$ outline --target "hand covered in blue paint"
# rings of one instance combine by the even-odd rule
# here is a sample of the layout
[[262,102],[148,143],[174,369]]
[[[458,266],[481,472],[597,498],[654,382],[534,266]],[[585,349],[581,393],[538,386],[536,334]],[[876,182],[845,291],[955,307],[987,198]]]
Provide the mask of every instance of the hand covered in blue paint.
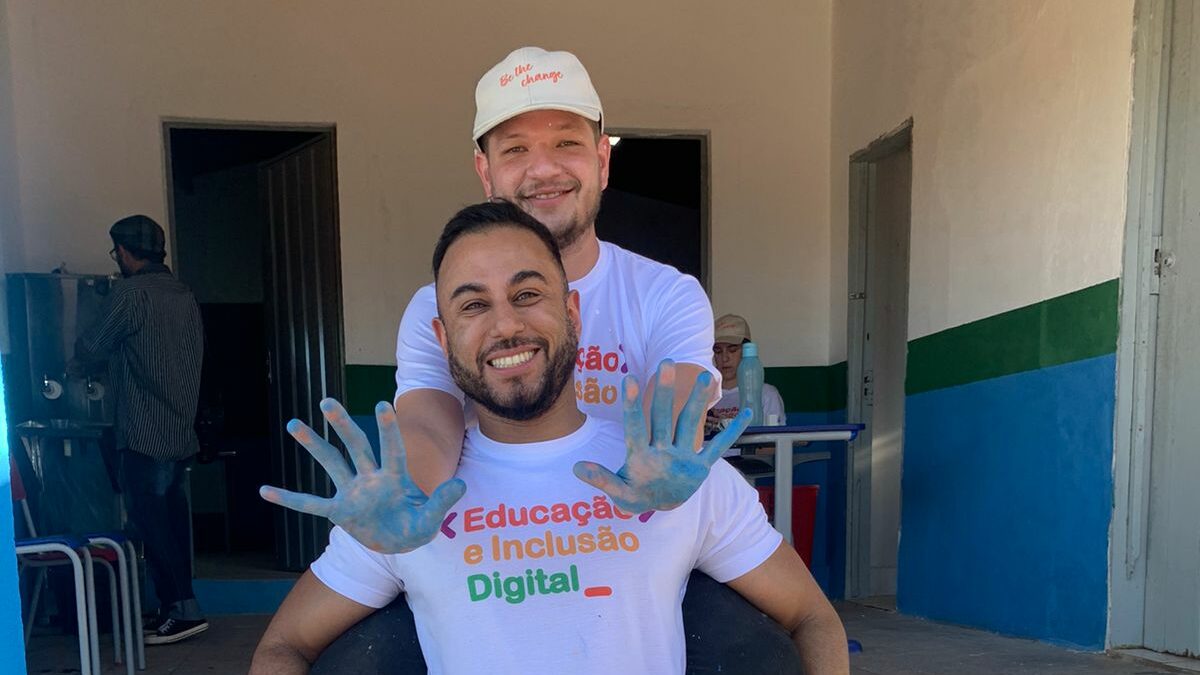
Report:
[[673,509],[691,497],[707,477],[711,467],[732,444],[749,423],[753,411],[743,410],[729,425],[699,450],[695,450],[701,418],[704,414],[712,376],[706,371],[699,376],[672,432],[676,371],[672,361],[661,362],[657,373],[650,414],[651,422],[648,436],[641,394],[636,379],[627,376],[623,381],[623,414],[627,453],[624,465],[615,473],[593,462],[578,462],[573,469],[577,477],[607,494],[619,508],[630,513]]
[[289,509],[323,517],[340,526],[366,547],[381,553],[405,553],[430,542],[437,534],[450,507],[460,499],[466,490],[465,482],[450,478],[427,496],[408,475],[406,455],[394,408],[383,401],[375,409],[381,444],[381,466],[377,466],[369,440],[340,404],[331,398],[320,402],[323,415],[346,445],[354,466],[353,473],[339,451],[307,425],[295,419],[288,423],[287,430],[325,469],[336,487],[335,496],[326,498],[265,486],[259,490],[265,500]]

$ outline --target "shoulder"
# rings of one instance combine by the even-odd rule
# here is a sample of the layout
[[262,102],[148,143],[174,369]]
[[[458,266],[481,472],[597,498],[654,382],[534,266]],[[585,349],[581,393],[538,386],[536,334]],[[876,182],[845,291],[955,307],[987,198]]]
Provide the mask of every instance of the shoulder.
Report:
[[683,277],[687,276],[672,266],[656,261],[608,242],[600,241],[601,247],[607,250],[613,267],[623,272],[634,272],[642,275],[668,278]]
[[436,313],[436,289],[434,283],[429,283],[419,288],[413,295],[405,312],[414,311],[427,312]]
[[431,319],[437,316],[437,310],[436,293],[434,284],[430,283],[418,289],[411,298],[404,312],[401,323],[402,330],[406,327],[414,327],[422,329],[428,327]]
[[674,267],[651,259],[608,242],[601,241],[601,246],[607,249],[611,263],[610,277],[624,279],[634,282],[639,289],[644,289],[653,293],[696,293],[704,296],[703,290],[696,278],[681,272]]

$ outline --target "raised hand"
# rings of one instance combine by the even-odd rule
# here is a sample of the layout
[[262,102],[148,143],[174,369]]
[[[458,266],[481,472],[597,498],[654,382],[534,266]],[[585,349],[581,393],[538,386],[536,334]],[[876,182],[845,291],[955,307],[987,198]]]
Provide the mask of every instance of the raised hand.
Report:
[[381,466],[377,466],[369,440],[336,400],[326,399],[319,404],[323,415],[347,447],[354,466],[353,472],[337,450],[305,423],[294,419],[287,426],[288,434],[305,447],[330,476],[336,488],[335,496],[326,498],[265,486],[259,490],[265,500],[289,509],[327,518],[344,529],[363,545],[379,553],[405,553],[426,544],[436,536],[449,508],[461,498],[466,489],[464,481],[452,478],[442,484],[428,497],[409,476],[406,464],[406,455],[395,412],[390,404],[382,402],[375,407],[381,445]]
[[658,368],[651,409],[651,428],[648,436],[640,391],[635,379],[628,376],[623,380],[623,416],[627,451],[625,464],[615,473],[593,462],[579,462],[573,467],[576,476],[607,494],[619,508],[630,513],[673,509],[687,500],[707,477],[710,467],[737,438],[749,423],[753,411],[744,410],[722,431],[697,452],[695,448],[701,418],[705,413],[707,393],[713,377],[705,371],[698,378],[672,432],[673,406],[676,374],[673,362],[665,359]]

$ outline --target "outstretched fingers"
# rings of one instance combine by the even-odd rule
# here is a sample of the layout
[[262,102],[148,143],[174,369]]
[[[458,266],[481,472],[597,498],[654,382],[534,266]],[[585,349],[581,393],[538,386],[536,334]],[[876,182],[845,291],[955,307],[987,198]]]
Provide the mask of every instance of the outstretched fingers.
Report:
[[738,438],[749,424],[753,414],[752,409],[746,408],[741,410],[725,429],[715,435],[701,451],[700,454],[706,463],[711,466]]
[[651,406],[651,434],[650,443],[657,448],[666,448],[673,445],[672,431],[676,370],[674,363],[669,360],[664,360],[659,365],[655,378],[656,383]]
[[268,502],[296,511],[310,514],[316,516],[328,518],[333,509],[333,503],[331,499],[303,493],[294,492],[270,486],[262,486],[259,491],[261,497]]
[[287,425],[287,432],[307,450],[312,457],[323,467],[330,477],[338,491],[342,490],[343,486],[353,479],[353,475],[341,453],[310,427],[299,420],[293,419]]
[[381,446],[381,467],[387,472],[397,474],[407,474],[407,466],[406,451],[395,411],[392,405],[386,402],[379,402],[375,410]]
[[608,469],[596,463],[588,461],[579,461],[573,467],[573,472],[581,480],[605,493],[618,505],[633,503],[633,491],[627,483]]
[[646,423],[639,386],[635,378],[631,376],[625,376],[622,381],[623,395],[623,425],[627,450],[631,451],[636,448],[643,448],[647,446],[649,441],[647,434]]
[[457,478],[453,478],[444,482],[434,490],[423,507],[427,511],[437,514],[439,522],[454,504],[465,494],[466,488],[465,482]]
[[675,438],[675,447],[686,451],[693,451],[697,446],[697,435],[701,430],[700,419],[706,413],[709,389],[712,382],[712,375],[706,371],[702,371],[697,377],[689,397],[681,411],[676,425]]
[[319,406],[325,418],[346,445],[357,473],[367,473],[378,469],[370,443],[366,435],[358,425],[351,419],[349,414],[339,402],[331,398],[326,398],[320,402]]

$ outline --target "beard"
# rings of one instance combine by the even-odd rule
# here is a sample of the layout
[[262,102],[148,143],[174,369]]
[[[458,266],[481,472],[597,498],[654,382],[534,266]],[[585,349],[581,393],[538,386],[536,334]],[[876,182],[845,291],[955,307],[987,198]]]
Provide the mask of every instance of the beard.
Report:
[[467,397],[497,416],[514,421],[527,421],[541,416],[569,389],[568,384],[572,379],[577,355],[578,341],[576,326],[568,315],[567,320],[567,333],[562,340],[558,349],[551,353],[547,341],[542,339],[510,339],[496,343],[489,352],[504,349],[511,349],[526,345],[535,346],[547,354],[548,364],[541,377],[531,386],[513,385],[511,394],[503,401],[500,392],[487,383],[482,375],[486,362],[486,356],[478,356],[473,370],[460,360],[454,348],[450,347],[449,364],[452,378]]
[[[564,223],[544,223],[551,231],[561,251],[568,249],[576,243],[595,224],[601,205],[601,194],[599,191],[593,200],[586,204],[582,217],[572,212]],[[536,200],[530,199],[520,199],[521,208],[535,218],[539,218],[535,211]],[[572,187],[576,190],[576,195],[581,195],[582,185],[576,181]],[[536,185],[526,191],[530,192],[541,187]]]

